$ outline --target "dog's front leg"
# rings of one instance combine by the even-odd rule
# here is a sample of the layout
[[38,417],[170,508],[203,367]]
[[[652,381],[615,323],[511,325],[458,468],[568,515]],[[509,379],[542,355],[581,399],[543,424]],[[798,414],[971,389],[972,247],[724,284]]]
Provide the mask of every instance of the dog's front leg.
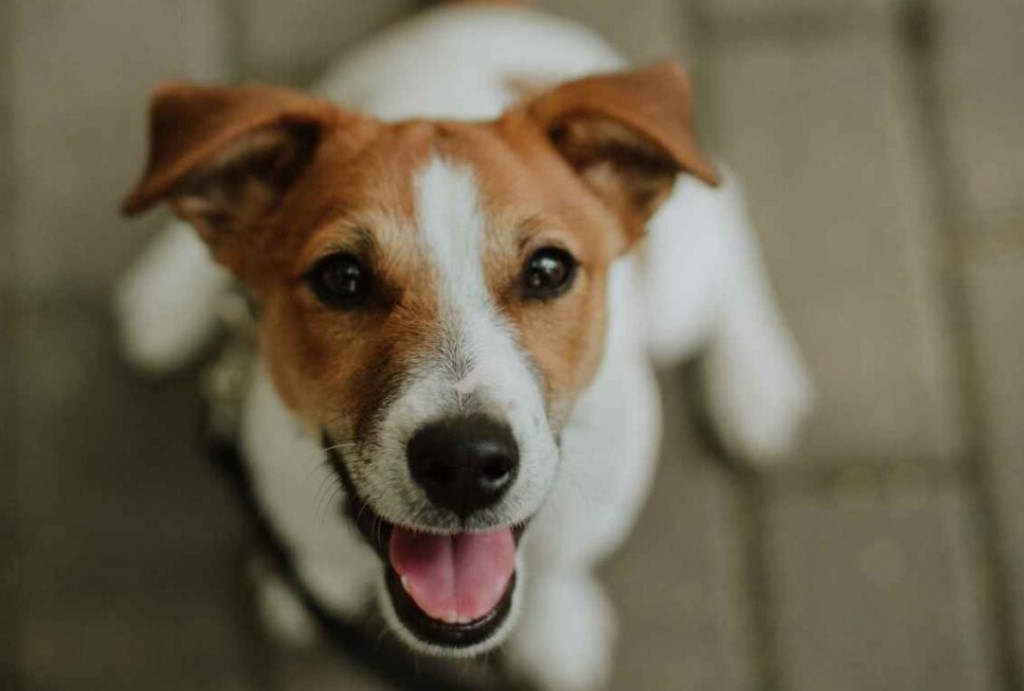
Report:
[[318,635],[317,625],[294,589],[268,562],[266,557],[261,554],[252,557],[249,566],[249,576],[260,624],[265,632],[271,636],[274,641],[288,648],[301,649],[309,648],[316,642]]
[[123,354],[136,366],[143,371],[155,374],[164,374],[184,365],[205,346],[216,329],[222,304],[218,298],[224,294],[231,283],[229,274],[213,262],[208,251],[188,224],[176,220],[158,234],[118,283],[114,302]]
[[514,675],[525,677],[547,691],[590,691],[606,686],[610,674],[615,634],[615,618],[613,609],[602,587],[589,571],[545,572],[528,575],[524,590],[523,618],[503,650]]
[[718,432],[729,451],[746,461],[763,462],[778,458],[790,449],[811,406],[813,394],[811,380],[771,290],[755,233],[749,223],[738,183],[730,177],[721,193],[723,206],[721,231],[724,235],[726,252],[716,280],[720,300],[712,326],[703,371],[708,404]]
[[759,243],[747,216],[741,185],[731,173],[724,174],[722,187],[713,189],[686,178],[680,180],[672,196],[652,222],[643,255],[649,350],[658,365],[670,366],[703,350],[706,355],[703,370],[707,402],[718,435],[732,455],[755,462],[774,458],[788,450],[809,408],[812,396],[810,380],[772,294],[760,254]]
[[[277,539],[290,557],[296,576],[321,608],[333,615],[345,619],[358,618],[372,600],[381,569],[379,560],[354,526],[341,513],[345,498],[338,480],[328,470],[320,440],[287,411],[277,394],[265,366],[259,364],[255,369],[245,411],[242,433],[242,445],[252,490],[261,512],[272,528]],[[270,630],[292,644],[305,643],[307,625],[302,620],[301,604],[288,597],[293,592],[276,578],[263,576],[258,582],[261,611]]]

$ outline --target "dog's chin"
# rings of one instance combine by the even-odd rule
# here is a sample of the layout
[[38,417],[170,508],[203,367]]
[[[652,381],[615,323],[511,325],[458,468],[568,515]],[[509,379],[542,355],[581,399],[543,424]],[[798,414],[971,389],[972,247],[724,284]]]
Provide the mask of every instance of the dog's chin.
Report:
[[[360,497],[347,473],[341,473],[346,492],[345,512],[382,561],[383,567],[378,589],[379,604],[389,626],[402,641],[415,651],[444,657],[469,657],[488,651],[504,641],[518,617],[522,576],[522,560],[517,547],[529,521],[511,525],[496,525],[485,530],[468,533],[445,533],[429,527],[397,526],[385,519]],[[459,583],[460,570],[468,583]]]

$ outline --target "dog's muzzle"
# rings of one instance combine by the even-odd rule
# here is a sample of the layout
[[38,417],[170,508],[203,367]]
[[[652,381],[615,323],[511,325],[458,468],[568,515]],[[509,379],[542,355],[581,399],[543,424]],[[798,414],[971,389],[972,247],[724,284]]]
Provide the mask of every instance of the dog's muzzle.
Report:
[[[413,638],[429,649],[470,654],[493,638],[511,616],[516,585],[516,549],[526,524],[499,526],[484,531],[437,534],[393,524],[382,518],[358,492],[337,449],[324,436],[329,462],[346,489],[346,512],[384,563],[387,602],[383,603]],[[498,502],[513,483],[518,469],[518,451],[511,431],[481,414],[431,423],[415,433],[407,446],[410,474],[435,506],[451,511],[464,522],[467,517]]]

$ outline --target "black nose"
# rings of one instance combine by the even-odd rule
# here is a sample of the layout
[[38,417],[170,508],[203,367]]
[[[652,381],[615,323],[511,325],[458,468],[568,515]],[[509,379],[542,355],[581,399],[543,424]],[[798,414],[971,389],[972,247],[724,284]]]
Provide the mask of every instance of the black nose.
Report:
[[510,429],[485,415],[475,414],[470,416],[447,419],[427,425],[415,433],[406,448],[411,475],[436,505],[449,509],[463,518],[498,501],[514,481],[518,467],[518,448]]

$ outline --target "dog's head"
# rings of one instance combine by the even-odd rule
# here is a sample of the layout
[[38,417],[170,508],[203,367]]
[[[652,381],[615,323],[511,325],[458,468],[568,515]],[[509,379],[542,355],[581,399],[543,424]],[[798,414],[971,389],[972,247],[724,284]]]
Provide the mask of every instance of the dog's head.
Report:
[[715,173],[697,149],[689,125],[689,88],[682,70],[668,63],[637,72],[603,75],[572,82],[518,104],[494,122],[411,121],[386,123],[289,91],[261,87],[209,88],[174,83],[157,91],[151,109],[151,155],[143,180],[124,206],[132,214],[164,199],[195,228],[217,258],[248,287],[260,309],[261,348],[282,401],[323,433],[332,466],[346,485],[352,518],[378,550],[387,568],[383,605],[398,634],[421,649],[452,654],[474,653],[499,643],[513,617],[517,539],[552,487],[559,463],[559,435],[578,395],[592,379],[603,355],[606,282],[611,262],[635,241],[681,170],[714,183]]

